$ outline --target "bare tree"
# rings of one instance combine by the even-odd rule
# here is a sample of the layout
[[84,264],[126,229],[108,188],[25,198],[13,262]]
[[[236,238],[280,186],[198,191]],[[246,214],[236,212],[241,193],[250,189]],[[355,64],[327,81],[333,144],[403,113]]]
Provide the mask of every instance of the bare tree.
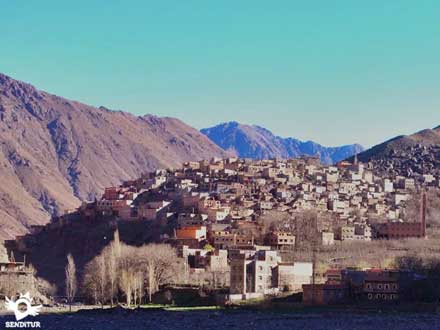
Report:
[[84,292],[87,296],[94,298],[95,304],[100,303],[103,308],[106,302],[110,300],[109,279],[107,272],[106,254],[103,250],[103,252],[90,261],[85,267],[83,286]]
[[96,306],[99,302],[99,288],[98,290],[99,282],[99,277],[96,271],[96,263],[94,259],[88,263],[85,267],[84,271],[84,275],[82,285],[82,289],[84,296],[92,299]]
[[296,239],[295,242],[297,248],[305,248],[312,251],[312,301],[314,304],[315,298],[316,270],[317,264],[317,258],[319,238],[319,220],[318,215],[316,211],[305,211],[296,215],[295,222]]
[[139,262],[138,257],[138,248],[126,245],[121,244],[121,253],[119,265],[120,269],[119,286],[123,293],[125,294],[127,306],[130,307],[132,301],[134,286],[134,280],[135,274],[137,270]]
[[295,231],[296,239],[295,241],[296,247],[310,247],[316,245],[318,238],[319,233],[318,224],[318,214],[313,211],[304,211],[296,214],[295,219]]
[[100,303],[103,309],[105,303],[110,300],[109,279],[107,275],[107,268],[106,257],[104,253],[102,253],[93,259],[85,266],[83,283],[82,283],[84,294],[89,297],[94,299],[95,304]]
[[134,295],[134,304],[141,305],[142,299],[144,295],[144,275],[142,271],[137,271],[134,275],[133,279],[134,281],[133,289]]
[[121,254],[121,244],[119,238],[119,233],[117,229],[114,235],[114,239],[107,250],[105,251],[107,263],[107,270],[110,288],[109,289],[110,301],[112,307],[114,303],[114,299],[117,289],[117,285],[119,274],[119,262]]
[[83,285],[84,293],[102,304],[109,301],[113,304],[113,300],[119,289],[123,294],[129,307],[133,304],[141,304],[144,296],[147,292],[150,303],[153,296],[163,284],[172,283],[176,277],[177,269],[181,265],[178,261],[177,255],[175,249],[169,245],[165,244],[151,244],[139,247],[135,247],[124,244],[119,241],[118,233],[115,231],[115,237],[112,243],[104,249],[102,253],[96,257],[86,265]]
[[[427,199],[426,216],[426,221],[429,227],[440,227],[440,189],[433,189],[428,191],[426,195]],[[409,222],[420,222],[421,193],[413,193],[410,197],[405,203],[404,214],[404,219]]]
[[132,306],[131,305],[132,297],[133,293],[134,275],[132,271],[125,269],[123,269],[121,273],[120,282],[120,286],[126,297],[126,302],[128,307]]
[[413,192],[405,202],[405,207],[403,210],[403,216],[406,222],[417,222],[419,221],[420,203],[420,194]]
[[107,284],[108,282],[106,266],[106,262],[105,257],[103,253],[101,253],[98,257],[99,273],[100,283],[100,287],[99,285],[100,291],[102,309],[104,306],[104,304],[107,300],[107,295],[108,289],[107,291],[108,286]]
[[69,253],[67,257],[67,264],[65,268],[66,293],[67,298],[69,303],[69,311],[71,311],[71,306],[74,299],[77,291],[77,287],[76,268],[74,260],[71,254]]
[[158,286],[156,282],[155,274],[155,270],[156,264],[155,266],[156,261],[154,260],[149,260],[151,261],[147,264],[147,268],[148,294],[149,301],[151,304],[152,300],[152,295],[158,290]]
[[175,249],[166,244],[150,244],[140,248],[140,259],[145,268],[146,273],[148,297],[151,303],[152,295],[158,291],[160,286],[171,281],[174,275],[173,268],[177,255]]

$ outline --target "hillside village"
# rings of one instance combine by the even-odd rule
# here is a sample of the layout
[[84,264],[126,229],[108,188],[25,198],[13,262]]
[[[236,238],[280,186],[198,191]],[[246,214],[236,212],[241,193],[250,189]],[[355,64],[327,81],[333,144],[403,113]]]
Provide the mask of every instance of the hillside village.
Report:
[[[153,221],[161,220],[177,224],[172,239],[185,240],[193,247],[198,245],[195,240],[203,238],[217,248],[224,248],[239,242],[251,245],[277,241],[276,237],[280,236],[279,245],[295,245],[295,221],[288,221],[297,215],[307,211],[317,212],[320,216],[317,225],[320,242],[324,245],[331,245],[336,240],[370,240],[376,238],[391,238],[420,237],[424,235],[420,217],[408,219],[405,212],[406,202],[419,193],[421,189],[439,188],[439,178],[430,174],[421,175],[418,179],[400,176],[388,177],[377,176],[368,164],[341,162],[334,166],[322,166],[317,158],[304,157],[299,159],[285,160],[248,160],[233,158],[185,163],[180,170],[159,170],[147,174],[136,180],[124,182],[120,187],[106,187],[102,199],[83,204],[79,211],[92,218],[113,215],[124,221]],[[414,228],[400,234],[386,231],[391,223]],[[290,233],[289,239],[280,237]]]
[[[106,188],[101,198],[87,203],[56,218],[48,226],[32,226],[32,233],[5,242],[8,251],[28,251],[35,242],[32,236],[52,228],[59,230],[78,219],[91,223],[117,223],[156,224],[164,229],[154,238],[156,242],[168,244],[176,248],[178,259],[183,261],[185,277],[182,281],[187,284],[208,283],[215,288],[228,288],[227,301],[255,298],[287,292],[304,292],[304,302],[313,303],[319,298],[322,303],[328,303],[339,297],[336,301],[348,301],[354,278],[379,278],[388,283],[387,288],[394,288],[380,299],[397,299],[398,291],[392,283],[398,283],[400,275],[407,282],[411,276],[394,271],[372,269],[358,273],[340,268],[324,271],[320,279],[316,278],[315,264],[313,259],[293,257],[293,251],[310,251],[347,242],[393,239],[422,238],[426,236],[426,192],[439,188],[439,177],[427,174],[414,178],[399,176],[384,177],[376,174],[370,164],[343,161],[333,166],[323,165],[314,156],[287,160],[252,160],[233,158],[184,163],[180,169],[155,170],[137,179],[124,182],[121,186]],[[415,215],[405,210],[410,200],[418,202],[418,209]],[[375,299],[376,295],[370,294],[368,299]]]

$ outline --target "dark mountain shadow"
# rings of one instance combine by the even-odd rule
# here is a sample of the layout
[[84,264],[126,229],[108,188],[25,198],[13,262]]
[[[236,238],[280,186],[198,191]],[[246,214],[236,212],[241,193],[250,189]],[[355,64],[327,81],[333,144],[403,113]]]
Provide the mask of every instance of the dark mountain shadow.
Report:
[[120,240],[126,244],[138,246],[156,241],[160,234],[167,232],[167,228],[153,221],[145,221],[119,222],[112,218],[99,218],[92,221],[81,219],[69,222],[60,227],[53,224],[45,227],[43,231],[37,234],[30,234],[20,237],[15,241],[5,241],[9,256],[13,251],[16,262],[26,259],[26,265],[32,264],[36,270],[36,275],[57,286],[57,295],[64,296],[65,267],[67,263],[67,255],[71,252],[76,265],[78,280],[82,281],[85,266],[96,256],[112,241],[115,230],[119,229]]

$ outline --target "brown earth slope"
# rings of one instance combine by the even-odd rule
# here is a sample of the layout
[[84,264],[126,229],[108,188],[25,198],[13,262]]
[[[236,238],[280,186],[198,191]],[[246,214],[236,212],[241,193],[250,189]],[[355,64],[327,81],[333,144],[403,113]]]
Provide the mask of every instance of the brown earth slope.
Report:
[[150,115],[139,117],[120,111],[111,111],[102,107],[96,108],[40,91],[30,85],[0,74],[0,238],[8,238],[26,232],[28,227],[33,224],[41,224],[49,221],[50,215],[61,213],[66,209],[78,206],[81,200],[91,199],[102,192],[104,187],[119,184],[121,180],[138,177],[143,172],[157,168],[178,166],[182,161],[209,158],[213,156],[225,156],[225,152],[197,130],[177,119]]
[[[400,175],[417,178],[421,179],[421,175],[428,174],[432,174],[436,176],[440,176],[440,126],[430,129],[426,129],[407,136],[399,136],[371,148],[361,153],[357,156],[360,161],[365,162],[371,162],[376,171],[384,175],[392,176]],[[353,160],[352,156],[349,160]]]

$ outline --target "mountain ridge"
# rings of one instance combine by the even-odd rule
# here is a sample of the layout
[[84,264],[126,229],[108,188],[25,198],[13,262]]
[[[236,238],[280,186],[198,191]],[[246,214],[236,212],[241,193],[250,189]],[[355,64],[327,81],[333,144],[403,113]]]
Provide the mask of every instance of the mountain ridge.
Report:
[[[379,172],[393,177],[399,175],[407,177],[411,177],[419,180],[423,180],[422,175],[427,174],[440,175],[440,126],[437,126],[432,129],[424,129],[409,135],[400,135],[372,147],[357,155],[358,160],[365,162],[371,162],[373,167]],[[352,162],[353,157],[347,159]]]
[[258,125],[248,125],[239,123],[234,121],[219,124],[215,126],[199,130],[223,149],[233,151],[240,157],[258,159],[279,157],[277,158],[292,158],[304,155],[319,155],[322,162],[328,164],[335,163],[348,157],[364,150],[360,144],[345,145],[337,147],[326,147],[312,141],[303,141],[290,137],[285,138],[275,135],[269,130]]
[[64,210],[77,207],[82,201],[91,199],[100,194],[105,187],[118,184],[122,181],[139,176],[144,172],[158,168],[179,166],[183,161],[203,159],[213,157],[224,157],[228,154],[217,146],[197,130],[175,118],[150,115],[138,116],[121,111],[114,111],[102,106],[98,108],[41,91],[31,85],[0,73],[0,164],[3,184],[0,188],[0,238],[7,238],[26,233],[31,225],[47,223],[52,215],[61,214]]

